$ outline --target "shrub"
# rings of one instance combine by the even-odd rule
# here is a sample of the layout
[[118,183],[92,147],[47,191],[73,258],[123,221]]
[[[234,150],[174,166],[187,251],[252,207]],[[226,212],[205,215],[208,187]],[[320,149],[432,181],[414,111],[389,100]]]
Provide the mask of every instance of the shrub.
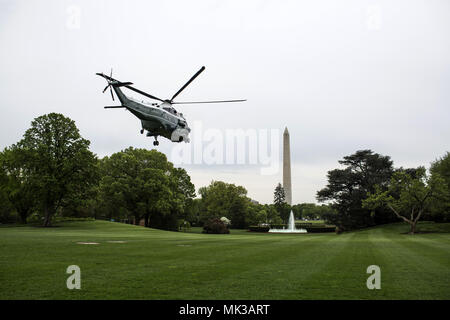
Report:
[[336,227],[334,226],[319,226],[317,227],[313,226],[312,226],[304,228],[306,229],[308,233],[319,233],[330,232],[334,232],[336,231]]
[[280,229],[287,228],[287,225],[285,224],[270,224],[270,228],[273,229]]
[[231,223],[231,219],[230,221],[229,219],[225,217],[221,217],[220,220],[226,224],[228,227]]
[[203,233],[216,234],[227,234],[230,232],[226,224],[218,218],[212,218],[207,221],[204,225],[203,229]]
[[191,226],[191,225],[188,221],[181,219],[178,222],[178,230],[181,231],[185,231],[190,230]]

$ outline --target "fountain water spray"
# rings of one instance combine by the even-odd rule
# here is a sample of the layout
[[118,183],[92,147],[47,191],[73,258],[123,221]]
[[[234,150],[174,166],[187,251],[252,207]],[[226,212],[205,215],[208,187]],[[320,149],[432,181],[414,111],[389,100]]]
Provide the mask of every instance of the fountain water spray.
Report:
[[287,229],[270,229],[269,232],[278,233],[307,233],[307,230],[305,229],[296,229],[295,224],[295,219],[293,213],[293,211],[291,210]]

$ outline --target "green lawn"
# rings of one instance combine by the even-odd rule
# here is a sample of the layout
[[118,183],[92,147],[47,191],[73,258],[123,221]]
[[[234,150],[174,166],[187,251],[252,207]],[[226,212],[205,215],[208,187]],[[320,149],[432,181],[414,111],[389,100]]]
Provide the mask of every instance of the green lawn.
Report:
[[[228,235],[208,235],[194,232],[186,233],[169,232],[104,221],[87,222],[63,222],[57,228],[23,227],[0,227],[0,299],[450,299],[450,224],[421,223],[419,230],[435,232],[412,235],[402,234],[410,228],[402,223],[337,235],[333,233],[288,235],[282,234],[262,234],[234,230]],[[73,264],[81,267],[82,290],[67,290],[66,285],[66,267]],[[381,268],[381,290],[368,290],[366,286],[366,268],[373,263]],[[99,242],[99,245],[81,245],[76,242]],[[123,240],[127,243],[107,243],[111,240]]]

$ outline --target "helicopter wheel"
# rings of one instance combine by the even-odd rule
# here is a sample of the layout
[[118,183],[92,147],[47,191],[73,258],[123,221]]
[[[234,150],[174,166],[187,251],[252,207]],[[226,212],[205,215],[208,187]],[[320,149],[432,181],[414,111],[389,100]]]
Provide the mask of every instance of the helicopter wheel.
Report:
[[158,146],[159,145],[159,141],[155,140],[153,143],[154,146]]
[[141,129],[140,132],[142,135],[144,133],[144,129]]

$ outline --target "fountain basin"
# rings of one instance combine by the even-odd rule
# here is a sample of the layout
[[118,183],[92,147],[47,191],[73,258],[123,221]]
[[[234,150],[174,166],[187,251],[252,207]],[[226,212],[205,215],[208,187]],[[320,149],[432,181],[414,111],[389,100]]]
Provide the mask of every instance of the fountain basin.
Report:
[[307,233],[307,230],[305,229],[296,229],[292,230],[288,229],[271,229],[267,232],[272,233]]

